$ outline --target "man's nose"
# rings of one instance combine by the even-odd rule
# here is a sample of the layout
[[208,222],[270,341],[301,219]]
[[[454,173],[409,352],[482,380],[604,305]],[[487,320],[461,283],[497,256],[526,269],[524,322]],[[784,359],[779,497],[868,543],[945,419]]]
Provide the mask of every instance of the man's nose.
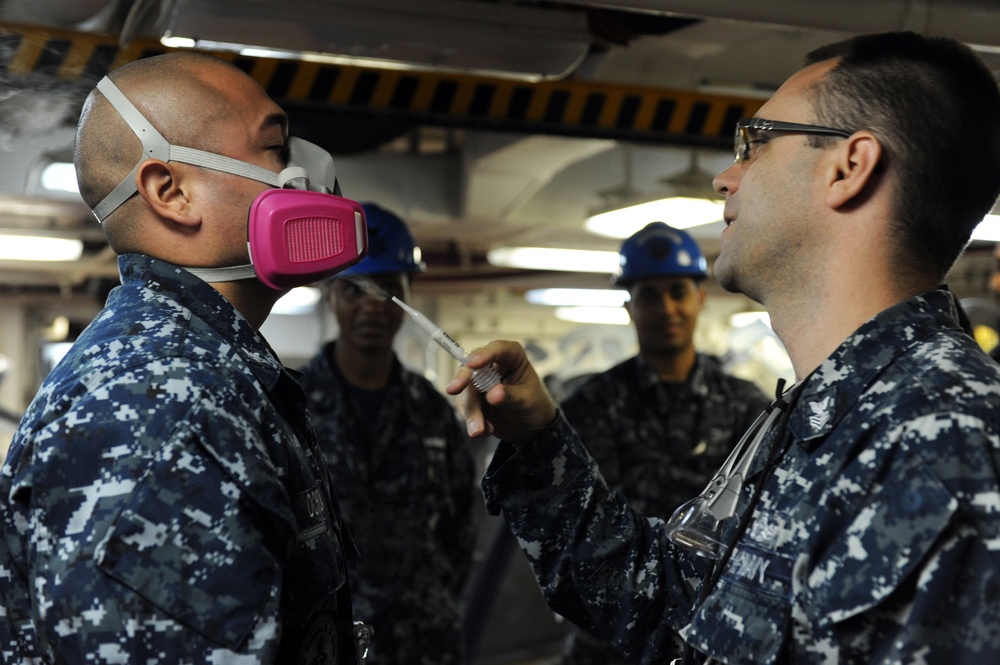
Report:
[[738,186],[738,175],[739,165],[735,163],[715,176],[713,179],[713,190],[720,195],[725,196],[734,192]]
[[361,306],[367,309],[383,309],[388,301],[387,298],[378,296],[370,293],[364,293],[361,297]]
[[663,311],[669,315],[675,314],[678,310],[680,303],[669,293],[663,293],[661,296],[660,301]]

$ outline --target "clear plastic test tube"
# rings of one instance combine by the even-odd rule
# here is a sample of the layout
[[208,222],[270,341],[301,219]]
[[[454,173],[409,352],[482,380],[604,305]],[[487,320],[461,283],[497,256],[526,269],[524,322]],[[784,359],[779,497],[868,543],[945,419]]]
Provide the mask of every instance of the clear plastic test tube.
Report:
[[[424,315],[395,296],[390,296],[392,301],[409,314],[416,324],[423,330],[448,353],[462,364],[467,366],[468,355],[458,343],[440,327],[431,321]],[[502,382],[502,378],[493,366],[489,366],[476,370],[472,370],[472,382],[479,391],[484,393],[494,386]]]

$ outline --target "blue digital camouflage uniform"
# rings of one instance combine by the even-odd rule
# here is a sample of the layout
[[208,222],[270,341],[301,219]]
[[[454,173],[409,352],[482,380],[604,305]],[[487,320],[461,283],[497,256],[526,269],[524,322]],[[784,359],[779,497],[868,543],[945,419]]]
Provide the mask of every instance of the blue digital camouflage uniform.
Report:
[[462,594],[472,563],[476,534],[474,507],[479,499],[470,444],[453,406],[428,380],[408,370],[395,358],[391,378],[377,417],[369,421],[351,401],[350,392],[333,359],[336,342],[330,342],[303,369],[303,383],[322,451],[335,484],[344,516],[358,545],[360,556],[349,568],[356,617],[375,627],[367,662],[377,665],[458,665],[465,662],[462,634]]
[[[624,361],[584,383],[562,404],[563,413],[597,463],[608,486],[624,494],[632,508],[648,516],[666,520],[679,505],[701,492],[769,400],[754,384],[725,373],[717,358],[700,353],[686,383],[662,382],[641,354]],[[603,640],[584,631],[573,630],[564,650],[565,662],[575,665],[610,665],[628,663]]]
[[17,431],[0,476],[0,602],[0,660],[5,663],[61,663],[171,665],[182,663],[355,663],[345,559],[355,551],[341,524],[305,411],[302,391],[258,333],[216,290],[178,267],[133,253],[119,258],[123,284],[111,292],[105,307],[45,381]]
[[[669,544],[663,522],[633,513],[621,497],[607,489],[579,441],[563,418],[519,453],[502,443],[483,481],[490,510],[503,510],[554,609],[573,621],[601,632],[638,663],[669,663],[672,628],[681,629],[686,643],[724,663],[946,663],[950,665],[1000,662],[1000,369],[958,328],[953,297],[937,290],[901,303],[879,314],[853,334],[805,381],[785,427],[772,429],[755,461],[737,513],[751,515],[742,534],[731,519],[725,536],[737,539],[719,580],[699,605],[696,600],[708,565]],[[770,473],[763,466],[773,450],[777,461]],[[754,510],[746,505],[762,485]]]

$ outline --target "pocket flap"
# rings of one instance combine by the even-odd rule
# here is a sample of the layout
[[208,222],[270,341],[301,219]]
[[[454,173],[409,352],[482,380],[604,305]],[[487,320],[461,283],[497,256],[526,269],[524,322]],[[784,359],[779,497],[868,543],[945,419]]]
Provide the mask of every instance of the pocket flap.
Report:
[[273,594],[279,573],[277,562],[263,546],[262,523],[252,515],[273,521],[272,514],[255,509],[239,485],[220,467],[189,428],[182,426],[160,449],[131,492],[123,508],[94,554],[100,569],[179,622],[221,645],[234,650],[241,648]]
[[849,526],[815,564],[809,574],[803,593],[810,598],[803,604],[817,613],[813,618],[818,626],[825,627],[860,613],[884,600],[910,575],[918,568],[957,509],[958,504],[939,479],[921,464],[915,464],[902,472],[895,483],[885,486],[866,502]]

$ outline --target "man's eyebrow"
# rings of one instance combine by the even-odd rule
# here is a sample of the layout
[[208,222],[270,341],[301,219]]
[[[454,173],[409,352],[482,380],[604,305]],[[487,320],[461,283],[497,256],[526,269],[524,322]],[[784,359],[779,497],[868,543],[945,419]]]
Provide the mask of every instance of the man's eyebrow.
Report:
[[275,113],[267,116],[262,122],[259,129],[261,133],[275,126],[281,130],[283,136],[287,136],[288,124],[288,120],[286,115],[282,113]]

